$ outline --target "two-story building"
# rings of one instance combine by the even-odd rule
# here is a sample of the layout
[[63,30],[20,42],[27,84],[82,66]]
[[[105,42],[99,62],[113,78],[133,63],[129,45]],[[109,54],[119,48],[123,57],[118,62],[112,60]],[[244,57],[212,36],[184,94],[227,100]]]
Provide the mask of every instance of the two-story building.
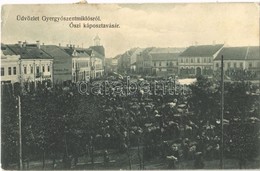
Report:
[[[38,41],[34,44],[28,44],[27,42],[23,42],[19,41],[18,44],[14,44],[6,45],[12,52],[13,54],[21,56],[20,57],[20,68],[19,70],[20,78],[19,78],[21,83],[38,82],[53,82],[53,60],[52,56],[51,56],[41,49],[39,41]],[[18,72],[13,71],[13,74],[18,73]]]
[[113,58],[112,59],[111,64],[112,72],[118,72],[118,66],[120,62],[121,56],[121,54],[118,55]]
[[[214,60],[214,71],[220,71],[221,67],[221,57],[223,54],[223,67],[226,75],[231,77],[238,73],[242,74],[243,73],[250,73],[252,76],[255,75],[255,78],[258,78],[260,74],[260,51],[259,46],[244,46],[242,47],[225,47],[222,49]],[[238,75],[238,77],[243,77],[240,75]]]
[[48,54],[53,57],[53,80],[55,84],[58,84],[63,82],[72,80],[72,60],[71,56],[67,53],[66,53],[64,49],[63,50],[60,46],[54,45],[41,45],[41,49]]
[[215,45],[201,45],[191,46],[186,49],[183,53],[181,53],[178,59],[179,72],[179,76],[184,77],[193,77],[197,75],[212,76],[213,72],[213,61],[216,56],[217,56],[224,45],[222,44],[217,44]]
[[6,45],[2,44],[1,45],[1,83],[12,83],[20,82],[20,55],[17,55],[10,50]]
[[152,57],[151,59],[152,61],[152,75],[161,76],[177,75],[178,73],[178,56],[183,52],[184,48],[155,48],[149,52]]
[[152,75],[152,57],[150,53],[149,53],[153,48],[154,50],[154,47],[150,47],[145,49],[137,55],[136,62],[136,72],[143,75]]
[[141,54],[140,53],[144,50],[144,48],[140,48],[136,47],[138,48],[133,48],[129,50],[128,50],[124,53],[122,55],[121,54],[119,59],[118,57],[118,71],[121,73],[129,73],[127,74],[131,73],[133,73],[131,74],[136,73],[136,66],[137,56]]
[[92,50],[93,49],[75,48],[76,47],[71,45],[67,47],[63,47],[63,48],[67,54],[68,53],[71,57],[72,59],[72,81],[74,82],[81,81],[85,81],[90,79],[91,78],[97,78],[103,76],[104,73],[103,60],[96,51]]

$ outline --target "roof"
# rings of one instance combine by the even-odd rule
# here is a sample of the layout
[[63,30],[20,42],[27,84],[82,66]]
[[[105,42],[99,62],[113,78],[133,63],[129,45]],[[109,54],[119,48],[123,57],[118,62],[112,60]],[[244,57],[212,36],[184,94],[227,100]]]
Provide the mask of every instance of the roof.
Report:
[[41,45],[41,49],[50,55],[55,58],[56,57],[70,57],[70,55],[68,53],[67,54],[65,50],[58,46],[54,45]]
[[133,54],[132,52],[130,59],[131,57],[130,63],[136,65],[133,63],[136,63],[137,57],[141,52],[145,50],[145,48],[134,48]]
[[132,56],[134,53],[138,48],[133,48],[129,50],[128,50],[124,53],[122,55],[123,57],[128,56]]
[[259,47],[257,46],[251,46],[249,47],[246,46],[242,47],[227,47],[223,48],[214,60],[221,60],[221,57],[223,54],[224,60],[244,60],[249,59],[253,60],[258,59],[260,60],[260,55]]
[[182,54],[179,55],[182,57],[205,57],[212,56],[224,46],[223,44],[217,44],[215,45],[205,45],[191,46],[186,49]]
[[21,57],[21,59],[52,59],[52,56],[51,56],[45,52],[41,49],[38,48],[36,44],[26,44],[26,46],[25,47],[21,47],[17,44],[9,44],[11,45],[6,45],[7,47],[11,49],[11,52],[12,50],[14,54],[22,56]]
[[247,59],[252,60],[260,60],[260,47],[258,46],[252,46],[248,47],[248,50]]
[[13,52],[15,51],[13,51],[6,45],[2,43],[1,44],[1,51],[2,51],[4,55],[17,55]]
[[118,55],[117,55],[112,59],[117,59],[121,57],[123,55],[120,54]]
[[76,53],[76,56],[79,57],[90,57],[92,52],[92,50],[81,48],[67,47],[63,47],[60,49],[62,49],[70,56],[74,56],[74,53]]
[[149,47],[147,48],[141,52],[141,56],[143,57],[143,60],[150,60],[150,56],[151,57],[149,52],[155,48],[153,47]]
[[181,54],[179,53],[151,53],[150,55],[152,56],[152,60],[164,60],[162,61],[169,60],[177,60],[177,57]]
[[134,47],[136,48],[131,48],[131,49],[126,51],[126,52],[121,55],[122,59],[128,62],[131,62],[129,63],[130,65],[136,62],[136,59],[139,54],[145,50],[145,48],[144,48]]
[[180,48],[168,47],[166,48],[155,48],[150,51],[150,53],[180,53],[184,51],[186,49],[184,48]]
[[248,47],[226,47],[222,49],[214,60],[221,60],[221,56],[223,55],[225,60],[245,60],[245,59],[247,52]]
[[96,49],[89,48],[88,50],[92,51],[90,52],[94,54],[94,56],[102,59],[106,56],[104,56],[95,50]]
[[89,49],[96,51],[98,54],[98,56],[104,58],[105,56],[105,50],[103,46],[90,46]]

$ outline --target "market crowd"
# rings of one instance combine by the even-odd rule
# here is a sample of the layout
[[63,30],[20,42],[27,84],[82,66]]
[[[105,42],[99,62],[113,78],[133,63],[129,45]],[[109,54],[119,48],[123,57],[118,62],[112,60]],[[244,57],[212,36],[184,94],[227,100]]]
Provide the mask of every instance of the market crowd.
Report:
[[[150,91],[143,89],[139,89],[130,94],[123,93],[125,89],[130,88],[125,80],[105,80],[113,84],[114,81],[120,81],[121,85],[116,88],[123,91],[116,91],[114,86],[105,90],[101,83],[100,89],[94,89],[97,93],[93,94],[83,95],[78,92],[78,84],[68,83],[51,87],[46,84],[39,85],[37,89],[32,92],[30,86],[25,88],[25,95],[31,98],[39,93],[44,97],[56,98],[62,96],[63,100],[58,103],[66,103],[67,107],[59,110],[72,110],[71,113],[84,112],[88,109],[92,114],[98,117],[92,117],[91,122],[86,123],[79,118],[73,118],[76,122],[69,121],[70,116],[64,115],[64,128],[58,131],[63,131],[62,142],[66,150],[58,151],[63,154],[64,168],[70,168],[77,165],[78,158],[83,155],[88,156],[93,164],[95,151],[99,150],[103,151],[104,163],[109,163],[110,159],[109,149],[114,149],[121,153],[126,153],[131,161],[131,149],[138,147],[138,160],[140,165],[140,169],[145,169],[145,162],[159,157],[163,162],[167,163],[167,169],[178,169],[178,163],[188,161],[193,161],[193,169],[204,169],[206,160],[220,160],[221,140],[220,101],[220,93],[219,83],[211,83],[207,78],[198,78],[196,83],[190,85],[183,89],[183,85],[176,89],[179,83],[173,82],[175,93],[164,93],[164,86],[152,87]],[[248,83],[234,84],[231,83],[228,87],[235,90],[232,94],[228,95],[230,98],[241,97],[241,99],[248,98],[250,103],[241,104],[242,100],[238,99],[232,99],[238,102],[231,102],[227,99],[228,107],[225,112],[226,117],[223,121],[224,127],[224,158],[238,158],[240,168],[246,167],[246,161],[254,158],[259,155],[259,140],[260,136],[259,127],[259,87]],[[75,125],[84,125],[73,132],[65,129],[68,127],[74,128]],[[154,80],[136,80],[136,84],[140,84],[144,82],[150,83],[156,81]],[[236,105],[244,106],[244,111],[238,111]],[[84,103],[88,108],[80,109]],[[169,80],[156,80],[162,83]],[[60,108],[53,104],[52,108]],[[90,80],[99,82],[103,80]],[[98,93],[106,90],[106,93]],[[80,117],[86,117],[81,113]],[[58,122],[53,124],[59,126]],[[49,151],[55,147],[51,146]],[[57,138],[55,142],[61,140]],[[5,87],[5,90],[11,90]],[[74,163],[70,164],[73,159]],[[70,141],[68,137],[72,137]]]

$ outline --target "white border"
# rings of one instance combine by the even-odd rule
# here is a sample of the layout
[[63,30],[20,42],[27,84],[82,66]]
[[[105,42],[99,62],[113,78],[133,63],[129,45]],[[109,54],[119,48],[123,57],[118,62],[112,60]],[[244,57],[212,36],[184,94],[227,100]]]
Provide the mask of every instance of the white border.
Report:
[[67,3],[65,4],[73,3],[77,3],[81,1],[89,3],[97,3],[95,4],[104,3],[138,3],[136,4],[145,3],[207,3],[226,2],[255,2],[260,3],[260,0],[1,0],[0,3],[1,5],[6,4],[56,4]]

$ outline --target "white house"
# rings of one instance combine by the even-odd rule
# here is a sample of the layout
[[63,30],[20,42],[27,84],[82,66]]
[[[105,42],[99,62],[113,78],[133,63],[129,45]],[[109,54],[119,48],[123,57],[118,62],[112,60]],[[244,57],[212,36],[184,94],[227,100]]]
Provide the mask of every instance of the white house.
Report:
[[181,76],[188,77],[198,75],[204,75],[211,76],[213,73],[213,60],[218,54],[223,47],[225,45],[221,44],[217,44],[215,45],[203,45],[191,46],[186,49],[179,57],[178,59],[179,71],[179,75]]

